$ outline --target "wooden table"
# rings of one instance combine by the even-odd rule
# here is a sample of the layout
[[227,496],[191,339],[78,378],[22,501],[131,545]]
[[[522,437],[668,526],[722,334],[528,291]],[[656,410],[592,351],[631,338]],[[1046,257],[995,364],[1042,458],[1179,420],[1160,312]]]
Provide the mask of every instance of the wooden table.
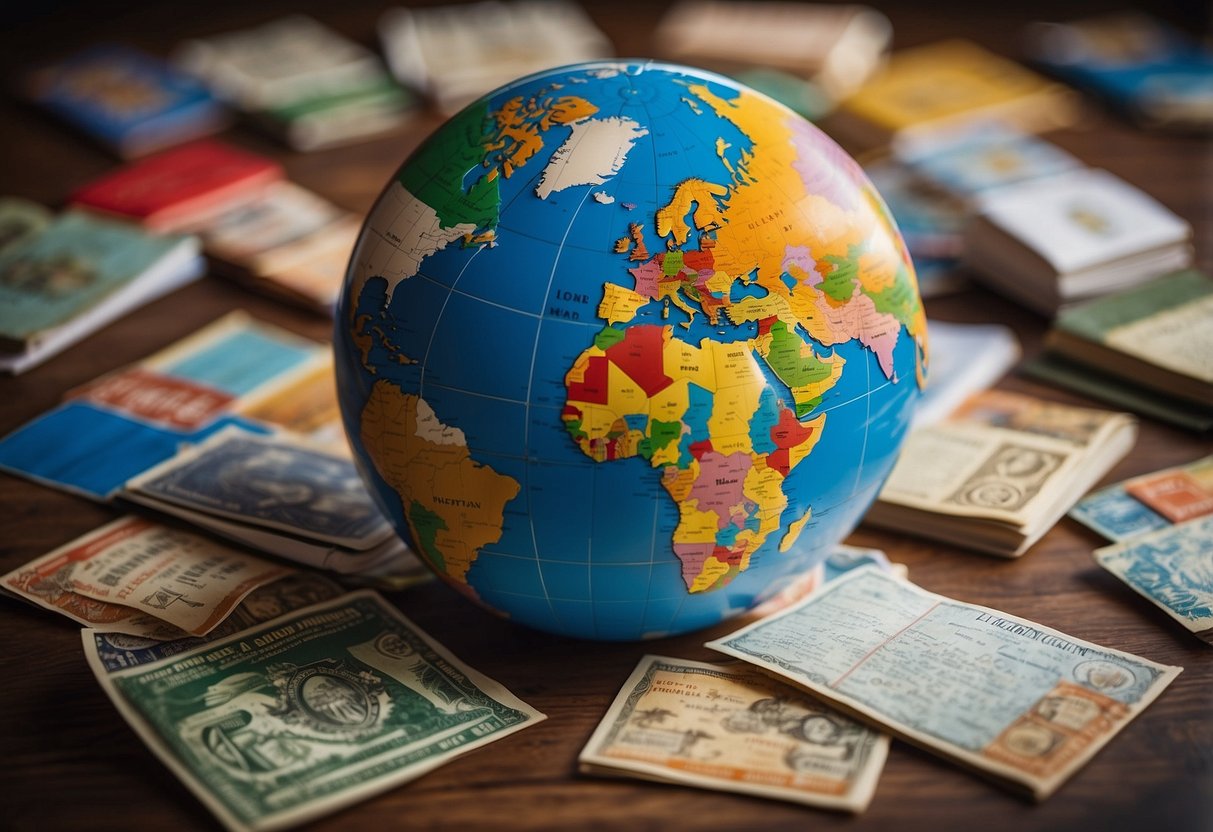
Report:
[[[550,716],[548,721],[457,760],[419,780],[315,823],[317,829],[543,828],[702,829],[807,828],[971,830],[1213,828],[1213,652],[1100,569],[1089,556],[1098,538],[1065,519],[1021,560],[1002,561],[900,536],[860,529],[850,542],[882,548],[927,589],[1031,619],[1082,638],[1187,668],[1170,689],[1052,798],[1035,806],[920,750],[895,742],[871,808],[857,819],[766,800],[633,781],[594,779],[576,774],[575,757],[636,661],[646,651],[711,660],[702,643],[730,627],[644,644],[597,644],[560,639],[504,623],[462,601],[437,582],[401,591],[390,598],[459,656]],[[85,665],[76,624],[7,599],[0,606],[0,825],[8,829],[216,829],[217,823],[122,722]],[[151,353],[235,307],[308,336],[327,340],[330,322],[251,295],[212,277],[124,318],[26,376],[0,379],[0,432],[6,433],[57,403],[64,390]],[[183,35],[219,32],[295,9],[306,9],[360,41],[374,44],[374,21],[386,4],[348,0],[340,5],[211,3],[204,8],[109,2],[58,6],[7,28],[0,60],[7,70],[105,38],[122,39],[163,54]],[[1213,148],[1208,140],[1142,133],[1094,109],[1080,127],[1050,136],[1065,149],[1142,187],[1195,224],[1198,264],[1213,268]],[[12,100],[0,102],[0,190],[58,206],[77,183],[114,165],[104,153]],[[226,139],[282,159],[291,177],[354,211],[364,212],[397,164],[438,121],[425,117],[401,135],[309,156],[289,153],[246,129],[232,130]],[[0,572],[9,570],[115,517],[115,510],[0,474]],[[967,4],[929,9],[891,7],[899,47],[962,34],[1008,53],[1031,11],[981,10]],[[1038,350],[1045,321],[975,288],[927,303],[929,314],[944,320],[1006,322],[1019,333],[1028,356]],[[1144,420],[1136,449],[1105,478],[1110,482],[1213,452],[1211,441]],[[625,55],[646,55],[657,8],[646,3],[593,5],[592,13]],[[1011,375],[999,385],[1064,401],[1082,400]],[[1071,16],[1041,5],[1036,15]]]

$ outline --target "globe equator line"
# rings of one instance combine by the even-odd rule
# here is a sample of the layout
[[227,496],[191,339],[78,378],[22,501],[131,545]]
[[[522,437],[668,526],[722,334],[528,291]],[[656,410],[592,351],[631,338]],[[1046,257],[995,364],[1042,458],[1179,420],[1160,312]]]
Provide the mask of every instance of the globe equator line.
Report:
[[[531,398],[533,389],[535,370],[544,319],[540,317],[537,323],[528,375],[526,398],[524,406],[523,452],[524,458],[529,459],[531,455],[530,438],[530,430]],[[565,228],[561,243],[553,260],[544,297],[546,305],[550,296],[563,245],[589,195],[589,189],[585,189],[576,209]],[[533,512],[528,512],[528,522],[536,555],[537,570],[540,584],[546,595],[547,589],[537,543],[538,539]],[[554,618],[559,621],[559,617],[549,597],[548,604]],[[528,472],[529,463],[524,463],[524,472]],[[529,486],[529,475],[524,475]]]
[[[617,562],[612,561],[608,562],[600,562],[600,566],[605,569],[616,567],[638,567],[655,565],[653,561],[623,561]],[[498,557],[528,561],[535,560],[530,556],[485,548],[482,553]],[[560,558],[544,558],[544,562],[578,565],[584,565],[584,560],[567,560]]]

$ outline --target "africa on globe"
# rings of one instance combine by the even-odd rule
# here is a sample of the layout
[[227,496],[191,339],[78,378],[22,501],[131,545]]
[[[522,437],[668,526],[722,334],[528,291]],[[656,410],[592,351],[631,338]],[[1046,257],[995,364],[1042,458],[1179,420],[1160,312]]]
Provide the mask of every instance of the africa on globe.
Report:
[[337,314],[335,348],[339,401],[356,460],[377,502],[415,552],[449,585],[515,622],[570,636],[620,641],[663,636],[713,625],[774,595],[821,562],[863,516],[894,462],[925,379],[926,323],[911,262],[885,205],[855,162],[816,127],[781,105],[724,77],[675,65],[639,61],[580,64],[535,74],[499,89],[447,121],[404,163],[374,205],[353,253]]

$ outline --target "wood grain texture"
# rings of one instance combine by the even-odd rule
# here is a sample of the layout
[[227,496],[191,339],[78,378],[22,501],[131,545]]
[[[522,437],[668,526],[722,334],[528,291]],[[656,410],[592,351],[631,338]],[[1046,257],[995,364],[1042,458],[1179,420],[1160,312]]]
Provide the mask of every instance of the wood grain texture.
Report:
[[[857,819],[761,799],[631,781],[588,778],[575,773],[575,757],[642,653],[655,652],[708,661],[717,656],[700,645],[731,627],[643,644],[596,644],[547,636],[498,620],[435,582],[391,595],[391,600],[459,656],[550,716],[547,721],[468,755],[414,782],[313,824],[313,829],[798,829],[1001,830],[1213,828],[1213,651],[1095,565],[1090,554],[1099,539],[1065,519],[1019,561],[994,560],[942,545],[861,528],[849,542],[882,548],[927,589],[1027,618],[1085,639],[1186,668],[1175,684],[1052,798],[1037,806],[921,751],[895,741],[870,810]],[[0,605],[0,827],[15,830],[214,830],[218,825],[122,722],[85,666],[76,625],[5,597]],[[163,55],[183,36],[218,32],[304,9],[365,44],[374,45],[374,22],[387,3],[209,3],[202,7],[100,0],[90,4],[60,3],[4,29],[0,61],[6,79],[25,63],[104,39],[123,40]],[[235,307],[319,340],[328,338],[331,322],[257,297],[210,277],[119,321],[24,377],[0,379],[0,434],[57,404],[64,391],[169,344]],[[1049,137],[1084,160],[1144,188],[1195,224],[1198,265],[1213,270],[1213,150],[1208,139],[1141,133],[1092,105],[1081,125]],[[114,165],[105,153],[10,98],[0,108],[0,190],[58,206],[76,185]],[[224,139],[282,159],[291,177],[352,210],[365,212],[395,167],[438,121],[424,116],[403,132],[348,148],[310,155],[291,154],[247,129],[231,130]],[[0,571],[7,571],[115,517],[114,510],[0,474]],[[1100,8],[1094,2],[1067,7],[1040,3],[1009,9],[954,3],[888,6],[899,47],[963,35],[1014,56],[1023,22],[1035,18],[1066,19]],[[928,314],[948,321],[1001,321],[1016,329],[1029,356],[1038,350],[1046,322],[996,296],[975,288],[928,302]],[[1105,478],[1109,482],[1213,453],[1211,441],[1146,421],[1135,450]],[[591,4],[591,13],[625,55],[652,54],[650,32],[663,4]],[[1079,398],[1012,375],[998,385],[1076,404]],[[1188,7],[1177,3],[1164,8],[1181,15]]]

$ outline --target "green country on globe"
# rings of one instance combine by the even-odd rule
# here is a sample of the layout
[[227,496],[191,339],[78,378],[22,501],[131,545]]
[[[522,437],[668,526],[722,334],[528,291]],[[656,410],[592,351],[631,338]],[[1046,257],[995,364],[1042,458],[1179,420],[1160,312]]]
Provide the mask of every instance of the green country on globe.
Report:
[[814,568],[860,520],[894,463],[925,379],[926,325],[912,264],[885,205],[855,162],[816,127],[783,106],[724,77],[685,67],[640,61],[582,64],[538,73],[491,93],[442,125],[401,167],[372,208],[351,260],[334,327],[338,390],[345,425],[368,487],[402,536],[442,579],[479,603],[524,625],[576,637],[623,640],[657,637],[709,626],[766,600]]

